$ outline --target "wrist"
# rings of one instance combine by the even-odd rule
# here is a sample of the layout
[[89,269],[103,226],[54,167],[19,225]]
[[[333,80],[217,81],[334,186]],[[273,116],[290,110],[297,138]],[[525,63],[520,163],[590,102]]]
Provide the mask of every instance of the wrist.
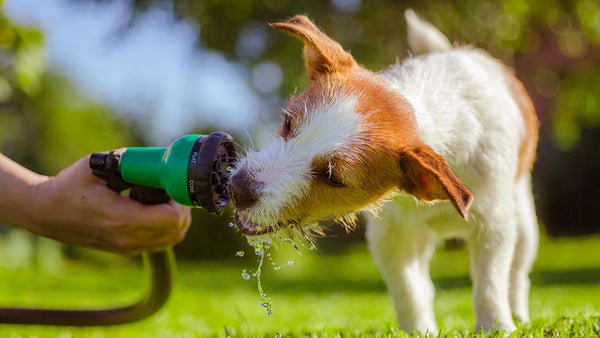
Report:
[[36,191],[38,186],[49,178],[35,173],[21,166],[0,153],[0,187],[3,191],[0,194],[0,223],[11,225],[29,230],[33,224],[33,211],[37,195]]
[[29,231],[39,235],[43,235],[43,224],[49,219],[46,211],[48,202],[52,200],[50,185],[50,183],[53,179],[53,177],[44,176],[35,174],[35,177],[31,177],[28,187],[28,194],[29,206],[25,211],[26,217],[26,221],[23,227]]

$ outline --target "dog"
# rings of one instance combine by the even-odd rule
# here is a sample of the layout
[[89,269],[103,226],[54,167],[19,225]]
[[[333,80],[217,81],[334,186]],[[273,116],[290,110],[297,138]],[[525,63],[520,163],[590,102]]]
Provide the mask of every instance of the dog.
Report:
[[305,16],[296,16],[287,21],[269,25],[303,41],[306,70],[311,86],[299,95],[292,97],[283,112],[282,122],[271,144],[259,152],[249,151],[232,172],[231,184],[237,227],[248,236],[264,235],[283,229],[307,229],[319,219],[334,218],[350,227],[354,213],[368,210],[367,241],[394,303],[400,330],[434,333],[438,331],[433,309],[434,288],[429,273],[429,261],[439,240],[462,236],[468,245],[473,286],[472,299],[476,330],[516,330],[512,315],[524,322],[528,321],[529,274],[537,253],[538,227],[531,187],[531,174],[538,138],[538,120],[530,98],[511,70],[482,50],[467,46],[452,46],[446,37],[432,25],[406,10],[409,47],[415,55],[377,74],[358,65],[354,58]]

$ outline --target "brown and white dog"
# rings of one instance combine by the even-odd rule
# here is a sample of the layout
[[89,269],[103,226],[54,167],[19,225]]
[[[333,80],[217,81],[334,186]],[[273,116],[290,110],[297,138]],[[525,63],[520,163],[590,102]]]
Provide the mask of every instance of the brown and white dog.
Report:
[[537,141],[537,118],[532,104],[522,85],[509,69],[483,51],[469,47],[452,47],[443,34],[409,10],[405,14],[408,24],[408,43],[416,55],[380,73],[375,73],[360,67],[351,55],[321,31],[305,15],[270,25],[305,42],[304,55],[311,87],[290,100],[279,129],[271,144],[261,151],[248,153],[233,172],[232,187],[238,228],[247,235],[262,235],[283,228],[305,228],[313,225],[317,219],[332,217],[348,222],[350,215],[363,210],[378,211],[367,223],[367,240],[395,304],[400,329],[438,332],[433,310],[434,288],[428,271],[429,261],[438,241],[450,237],[463,236],[469,245],[476,330],[504,329],[508,332],[516,329],[511,314],[528,321],[529,273],[537,252],[538,230],[530,182]]

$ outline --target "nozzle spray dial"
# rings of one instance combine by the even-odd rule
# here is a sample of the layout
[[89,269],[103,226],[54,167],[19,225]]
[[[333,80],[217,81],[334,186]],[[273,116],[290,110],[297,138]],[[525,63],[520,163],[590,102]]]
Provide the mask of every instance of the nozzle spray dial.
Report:
[[188,196],[192,204],[197,207],[202,207],[208,211],[220,214],[223,209],[229,202],[231,198],[230,184],[231,170],[233,163],[237,158],[237,154],[233,143],[233,139],[227,134],[221,132],[203,136],[197,140],[192,148],[187,167],[187,180]]

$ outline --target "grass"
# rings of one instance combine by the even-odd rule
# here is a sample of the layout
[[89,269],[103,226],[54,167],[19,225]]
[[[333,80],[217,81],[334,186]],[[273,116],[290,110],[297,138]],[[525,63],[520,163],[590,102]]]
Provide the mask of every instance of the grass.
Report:
[[[157,315],[137,323],[111,327],[85,328],[0,325],[0,337],[127,337],[268,336],[299,337],[410,336],[397,330],[392,306],[376,268],[363,245],[358,245],[349,252],[339,255],[327,256],[304,250],[302,256],[282,250],[273,253],[278,265],[292,258],[294,265],[277,271],[265,269],[263,286],[273,303],[273,315],[269,317],[261,306],[255,278],[246,281],[240,276],[243,268],[256,268],[256,259],[246,250],[246,256],[226,263],[179,263],[176,286],[169,302]],[[515,337],[600,337],[600,237],[591,237],[583,239],[542,240],[539,257],[532,274],[531,311],[532,323],[520,326]],[[84,308],[121,305],[139,297],[145,289],[145,279],[140,265],[114,257],[108,266],[104,264],[95,265],[79,261],[69,261],[60,269],[50,273],[39,268],[15,269],[0,269],[0,302],[2,306],[43,306]],[[463,250],[439,251],[431,266],[437,290],[435,308],[441,336],[473,337],[467,253]]]

